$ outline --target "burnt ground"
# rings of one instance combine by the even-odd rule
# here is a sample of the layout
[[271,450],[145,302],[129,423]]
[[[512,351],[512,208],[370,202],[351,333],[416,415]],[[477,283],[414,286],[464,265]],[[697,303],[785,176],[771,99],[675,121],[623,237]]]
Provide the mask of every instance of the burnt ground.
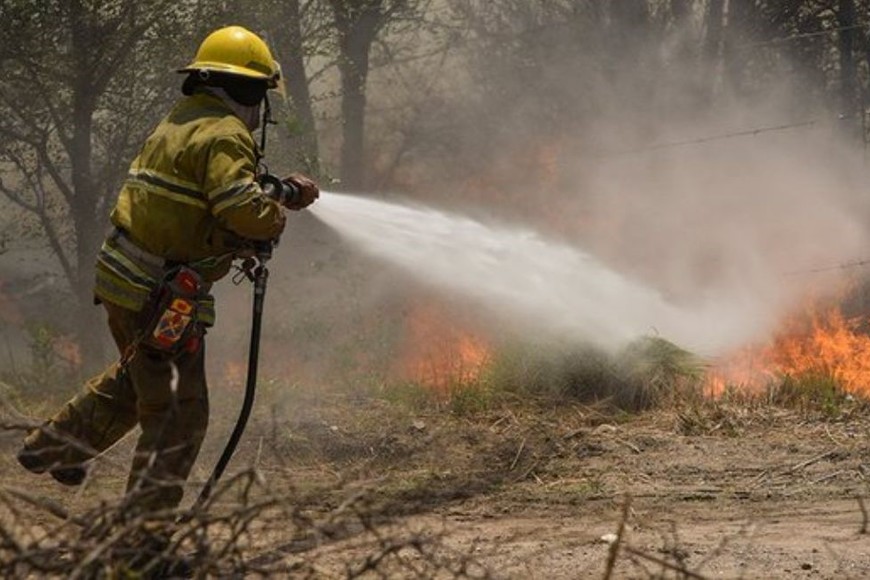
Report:
[[[280,575],[301,571],[315,577],[346,577],[371,568],[389,577],[450,577],[459,569],[473,575],[519,578],[604,578],[616,543],[612,577],[833,578],[870,578],[870,537],[862,500],[868,496],[868,419],[863,407],[816,414],[766,406],[732,407],[712,403],[629,416],[602,412],[587,406],[506,403],[493,410],[460,416],[441,410],[415,411],[393,402],[323,395],[308,400],[272,405],[262,403],[230,471],[253,465],[262,476],[262,493],[285,494],[312,527],[265,515],[242,546],[247,560]],[[71,491],[19,470],[12,457],[17,434],[6,431],[0,439],[0,484],[59,501],[74,513],[121,493],[132,440],[126,440],[97,465],[84,488]],[[218,416],[187,496],[190,501],[213,464],[233,417]],[[54,516],[22,507],[19,516],[32,526],[49,526]]]

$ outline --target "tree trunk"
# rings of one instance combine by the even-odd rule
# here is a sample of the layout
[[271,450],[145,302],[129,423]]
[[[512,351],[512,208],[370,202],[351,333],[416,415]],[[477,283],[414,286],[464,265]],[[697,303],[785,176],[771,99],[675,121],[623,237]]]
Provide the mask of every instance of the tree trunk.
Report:
[[741,43],[746,43],[749,14],[748,0],[727,0],[727,6],[724,21],[728,24],[723,27],[723,81],[727,91],[731,94],[740,94],[743,83],[743,73],[746,51],[740,48]]
[[70,281],[76,300],[74,321],[77,331],[77,339],[82,351],[83,362],[86,367],[96,366],[102,360],[102,334],[93,332],[96,311],[93,307],[94,260],[98,250],[103,228],[96,214],[98,191],[93,179],[92,164],[93,149],[92,145],[93,117],[96,107],[96,99],[93,89],[93,67],[90,61],[91,28],[81,5],[77,2],[71,3],[72,37],[71,47],[74,64],[74,81],[72,98],[73,118],[70,156],[71,178],[74,194],[71,210],[76,241],[75,279]]
[[840,114],[844,116],[844,125],[850,134],[856,134],[855,129],[861,125],[856,122],[855,116],[857,112],[856,101],[857,72],[854,57],[856,14],[855,4],[854,0],[839,0],[837,15],[838,26],[842,29],[839,34],[840,99]]
[[[870,82],[861,83],[860,92],[860,110],[862,130],[862,135],[865,151],[865,157],[870,141],[870,123],[868,123],[868,91],[870,91]],[[861,31],[862,49],[866,65],[870,71],[870,32]]]
[[631,59],[642,54],[649,41],[650,16],[649,8],[644,0],[613,0],[610,5],[611,32],[619,44],[616,48],[622,54],[626,54]]
[[299,0],[288,0],[285,5],[285,15],[284,22],[289,22],[288,26],[280,28],[281,33],[275,37],[290,97],[298,131],[292,136],[293,160],[295,166],[309,174],[316,176],[320,176],[320,156],[314,115],[305,67],[300,4]]
[[365,187],[365,135],[366,83],[369,70],[369,59],[371,46],[383,22],[382,0],[332,0],[332,4],[339,37],[339,48],[340,52],[338,66],[341,77],[343,138],[341,149],[341,162],[340,173],[343,189],[360,189]]
[[366,81],[368,62],[347,62],[341,66],[342,106],[341,105],[343,127],[342,134],[341,159],[340,174],[343,187],[347,189],[359,189],[365,187],[364,140],[366,97],[364,85]]
[[705,68],[707,77],[706,82],[709,100],[712,101],[721,90],[722,86],[723,62],[723,40],[725,8],[725,0],[710,0],[706,17],[706,36],[703,47]]

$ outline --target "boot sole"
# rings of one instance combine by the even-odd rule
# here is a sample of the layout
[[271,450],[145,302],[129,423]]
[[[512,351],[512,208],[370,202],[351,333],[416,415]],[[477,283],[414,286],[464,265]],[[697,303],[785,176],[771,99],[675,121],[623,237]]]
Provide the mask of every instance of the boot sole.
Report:
[[73,487],[81,485],[87,476],[87,470],[81,467],[67,467],[65,468],[59,468],[51,469],[49,472],[52,478],[63,485]]
[[38,454],[32,452],[25,449],[19,451],[16,457],[20,465],[30,472],[38,475],[44,473],[47,469],[40,461]]

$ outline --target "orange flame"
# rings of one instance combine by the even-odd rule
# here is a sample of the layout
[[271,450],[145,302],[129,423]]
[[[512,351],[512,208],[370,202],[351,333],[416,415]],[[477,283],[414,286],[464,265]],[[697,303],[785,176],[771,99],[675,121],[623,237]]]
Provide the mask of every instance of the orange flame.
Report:
[[810,308],[802,314],[789,317],[775,335],[769,344],[746,347],[717,363],[708,375],[708,384],[713,394],[719,394],[728,386],[761,389],[783,375],[797,376],[808,373],[823,373],[835,379],[843,389],[851,393],[870,395],[870,336],[860,331],[860,325],[870,320],[864,317],[846,318],[838,307],[827,308],[821,315],[815,308]]
[[453,324],[433,302],[412,307],[408,322],[404,352],[399,361],[397,372],[404,378],[420,382],[445,394],[451,386],[469,384],[478,378],[490,357],[490,348],[482,338]]

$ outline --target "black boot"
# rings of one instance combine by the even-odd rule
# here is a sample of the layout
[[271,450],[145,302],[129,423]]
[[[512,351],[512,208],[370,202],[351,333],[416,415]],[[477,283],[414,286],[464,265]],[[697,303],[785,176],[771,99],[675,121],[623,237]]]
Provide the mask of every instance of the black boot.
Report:
[[47,468],[41,458],[39,453],[30,450],[24,446],[17,454],[16,457],[19,463],[26,469],[32,473],[37,474],[41,474],[48,471],[53,478],[60,483],[67,486],[76,486],[81,485],[87,475],[87,468],[81,464]]
[[49,471],[50,475],[57,481],[62,484],[68,486],[76,486],[81,485],[87,475],[87,469],[81,465],[76,466],[62,467],[50,469]]
[[32,473],[37,474],[41,474],[46,471],[46,467],[42,462],[38,453],[33,452],[26,447],[24,447],[17,453],[16,457],[20,465]]

